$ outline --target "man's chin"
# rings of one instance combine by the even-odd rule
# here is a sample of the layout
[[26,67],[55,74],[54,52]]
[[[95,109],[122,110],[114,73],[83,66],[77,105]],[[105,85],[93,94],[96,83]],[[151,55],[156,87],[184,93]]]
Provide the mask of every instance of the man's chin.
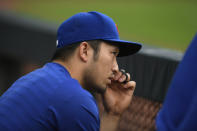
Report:
[[105,92],[107,88],[108,87],[99,87],[95,88],[97,93],[101,94],[105,93]]
[[107,86],[100,86],[90,83],[88,84],[87,84],[84,86],[86,90],[87,90],[92,93],[96,92],[97,93],[101,94],[105,93]]

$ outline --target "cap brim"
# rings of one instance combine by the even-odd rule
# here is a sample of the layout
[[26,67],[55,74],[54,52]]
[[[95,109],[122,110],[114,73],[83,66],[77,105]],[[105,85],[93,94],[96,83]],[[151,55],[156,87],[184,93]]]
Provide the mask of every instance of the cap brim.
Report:
[[121,57],[131,55],[136,53],[141,49],[142,45],[139,43],[127,41],[114,39],[106,39],[108,40],[104,40],[109,42],[111,43],[118,44],[120,50],[119,53],[118,57]]

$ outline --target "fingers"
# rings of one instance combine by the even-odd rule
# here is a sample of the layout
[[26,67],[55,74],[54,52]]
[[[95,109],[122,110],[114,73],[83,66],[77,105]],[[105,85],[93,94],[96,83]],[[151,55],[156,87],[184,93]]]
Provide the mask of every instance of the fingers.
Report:
[[126,84],[124,83],[127,83],[129,80],[130,82],[130,74],[128,73],[123,73],[119,79],[118,78],[118,82]]
[[123,70],[118,71],[115,75],[114,80],[117,81],[121,83],[128,83],[126,82],[130,81],[130,74],[129,73],[125,73],[125,71]]
[[123,72],[120,71],[116,72],[116,73],[114,77],[115,82],[116,81],[119,80],[119,79],[122,75],[122,73]]
[[124,88],[128,89],[129,88],[133,90],[134,90],[136,86],[136,82],[134,81],[131,81],[127,82],[127,83],[123,85],[123,89]]

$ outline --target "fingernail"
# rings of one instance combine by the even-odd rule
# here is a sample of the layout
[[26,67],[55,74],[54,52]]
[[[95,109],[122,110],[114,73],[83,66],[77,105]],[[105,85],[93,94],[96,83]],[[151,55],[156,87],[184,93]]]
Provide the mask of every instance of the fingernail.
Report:
[[122,82],[123,80],[123,78],[121,78],[120,77],[119,82]]

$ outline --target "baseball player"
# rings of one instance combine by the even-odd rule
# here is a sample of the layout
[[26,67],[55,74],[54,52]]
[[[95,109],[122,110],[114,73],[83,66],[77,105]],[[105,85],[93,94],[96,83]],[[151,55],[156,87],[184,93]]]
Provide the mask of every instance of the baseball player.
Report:
[[[136,85],[135,81],[131,81],[130,75],[123,70],[120,70],[117,63],[116,58],[133,54],[139,51],[141,47],[141,44],[122,40],[120,40],[116,25],[112,19],[104,14],[95,11],[93,12],[87,12],[79,13],[71,17],[62,23],[58,29],[57,36],[57,49],[53,57],[51,62],[47,63],[41,68],[34,71],[18,79],[0,98],[0,130],[5,131],[51,131],[55,130],[62,131],[88,131],[111,130],[115,129],[114,125],[118,122],[120,116],[129,105]],[[103,117],[99,118],[99,111],[95,99],[90,92],[96,92],[101,94],[106,113]],[[106,122],[110,123],[103,127],[102,125]],[[100,119],[102,120],[100,125]]]

